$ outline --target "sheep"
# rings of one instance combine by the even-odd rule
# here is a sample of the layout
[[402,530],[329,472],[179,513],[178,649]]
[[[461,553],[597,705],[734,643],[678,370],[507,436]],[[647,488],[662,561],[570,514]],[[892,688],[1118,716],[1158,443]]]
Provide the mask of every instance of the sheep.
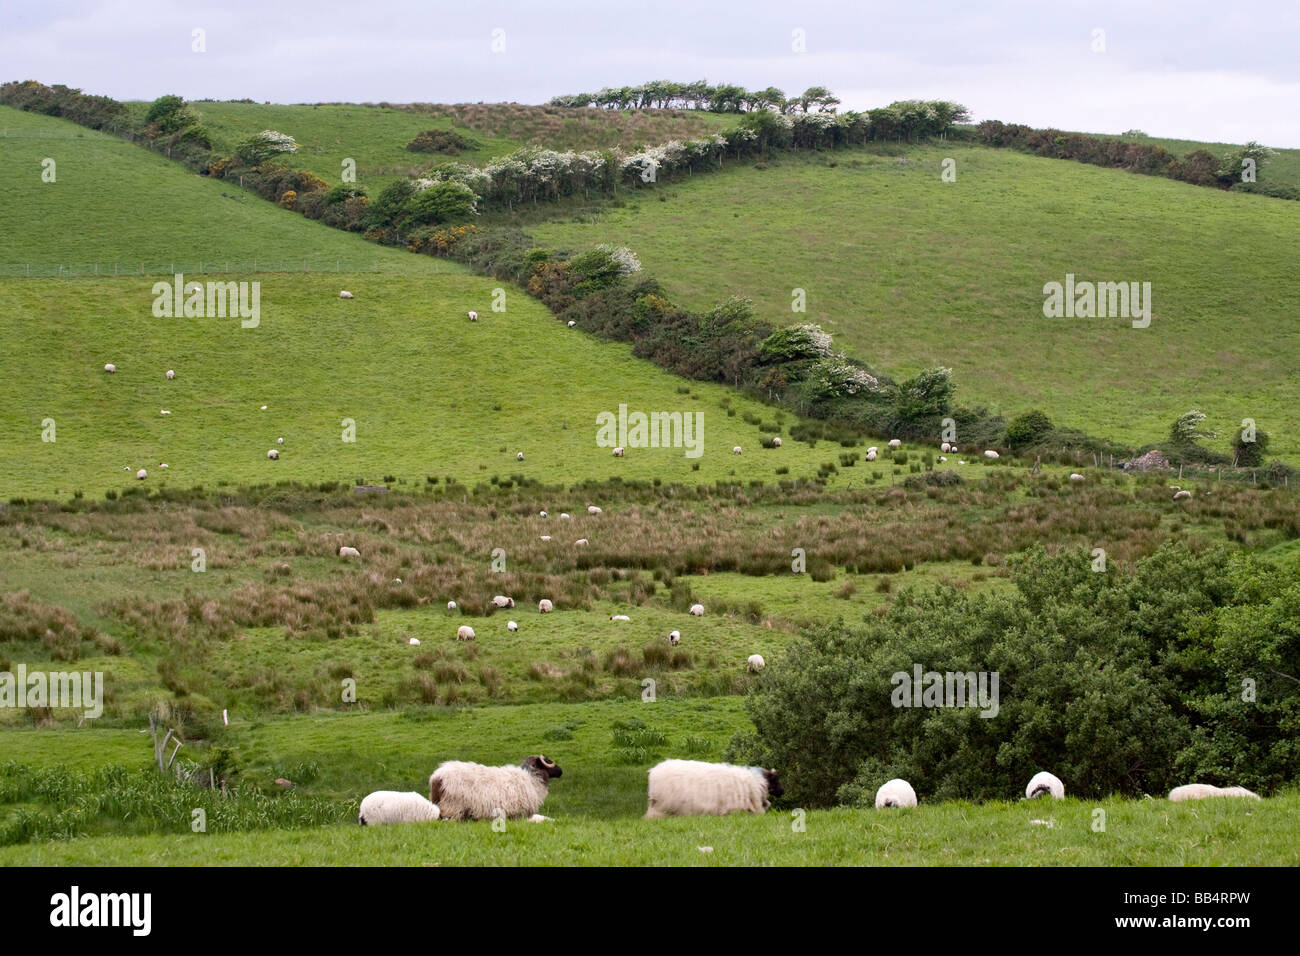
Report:
[[267,451],[267,458],[273,460],[278,460],[279,456],[279,451],[273,448]]
[[544,518],[548,517],[548,513],[544,510],[543,510],[539,512],[539,517]]
[[586,546],[589,544],[589,540],[585,538],[582,538],[575,541],[575,546]]
[[446,606],[448,611],[453,611],[457,609],[458,605],[454,600],[448,601]]
[[901,440],[897,439],[892,439],[887,443],[889,448],[893,449],[897,449],[901,447]]
[[553,604],[551,600],[547,599],[540,599],[538,606],[539,613],[551,613],[553,610]]
[[116,367],[114,363],[109,363],[104,365],[103,370],[107,373],[111,374],[116,372]]
[[1044,795],[1048,795],[1055,799],[1063,799],[1065,794],[1063,782],[1057,777],[1049,772],[1041,771],[1033,776],[1026,787],[1025,794],[1026,799],[1032,799]]
[[573,320],[569,320],[567,324],[568,328],[572,329],[576,326],[577,322]]
[[408,645],[413,646],[420,646],[422,642],[418,639],[413,637],[408,640]]
[[780,437],[773,437],[773,447],[778,448],[782,447],[782,441]]
[[516,456],[517,461],[524,461],[524,452],[518,452]]
[[705,612],[702,604],[697,603],[690,606],[689,613],[693,616],[703,616]]
[[1078,482],[1085,480],[1084,476],[1078,473],[1071,473],[1069,477],[1069,481]]
[[147,478],[147,470],[142,468],[137,471],[136,476],[137,480],[143,480]]
[[341,546],[338,553],[340,557],[347,558],[355,557],[356,558],[360,558],[360,553],[356,548],[348,546]]
[[743,450],[742,446],[736,445],[738,446],[733,446],[732,452],[736,455],[741,455]]
[[598,515],[602,513],[602,509],[600,507],[592,505],[587,506],[587,512],[591,515]]
[[1224,788],[1203,784],[1191,784],[1177,787],[1169,793],[1168,798],[1171,802],[1181,802],[1189,800],[1217,797],[1247,797],[1260,800],[1258,795],[1242,787],[1232,787]]
[[499,595],[493,597],[491,603],[498,608],[515,608],[515,603],[513,599],[507,596]]
[[945,453],[951,452],[952,448],[950,443],[945,441],[941,443],[940,450]]
[[621,447],[615,447],[612,452],[613,457],[624,457],[625,449]]
[[1190,499],[1192,496],[1191,492],[1187,490],[1178,490],[1174,496],[1174,500],[1186,499]]
[[164,469],[165,470],[169,468],[169,465],[166,463],[160,463],[160,469]]
[[952,453],[956,453],[960,450],[958,448],[954,443],[951,447],[951,451]]
[[609,619],[612,621],[630,621],[630,617],[626,615],[614,615]]
[[669,816],[726,815],[733,812],[764,813],[769,807],[771,798],[781,796],[784,792],[775,770],[701,761],[668,759],[648,771],[648,808],[644,818],[655,819]]
[[561,513],[560,516],[561,519],[570,519],[571,517],[572,516],[567,513]]
[[897,778],[888,781],[878,789],[875,799],[875,805],[876,809],[887,808],[912,807],[917,806],[917,796],[912,786],[907,781]]
[[537,813],[547,795],[550,780],[562,776],[561,768],[544,755],[534,755],[526,758],[520,765],[492,767],[470,762],[448,761],[439,765],[429,780],[429,800],[440,807],[442,817],[449,820],[490,819],[503,812],[507,818],[530,818]]
[[175,377],[175,371],[170,369],[166,371],[165,376],[167,380],[173,380]]
[[511,620],[507,622],[507,630],[511,632],[518,632],[518,625],[516,621]]
[[476,636],[473,628],[467,625],[462,625],[458,628],[457,635],[457,640],[474,640]]
[[878,446],[870,446],[867,450],[868,454],[877,454],[879,450]]
[[282,445],[284,443],[284,439],[282,437],[278,437],[276,441],[278,445]]
[[765,660],[760,654],[752,654],[747,659],[747,670],[752,673],[756,673],[765,667]]
[[417,792],[401,792],[384,790],[372,792],[361,801],[358,818],[358,825],[376,825],[436,821],[440,819],[440,808]]
[[937,462],[944,463],[948,460],[946,456],[941,455],[937,457]]
[[470,321],[478,321],[478,313],[473,310],[467,311],[467,315]]
[[675,646],[679,645],[681,638],[680,632],[676,630],[672,630],[668,636],[668,639],[671,646]]
[[998,452],[994,450],[987,450],[983,453],[985,458],[991,460],[995,460],[1000,457]]
[[877,456],[877,452],[875,449],[871,449],[866,453],[865,460],[868,461],[872,461],[876,460]]
[[352,299],[354,298],[353,294],[349,291],[345,290],[341,290],[339,294],[339,299]]
[[551,535],[541,535],[540,540],[544,542],[549,542],[553,539]]
[[269,408],[268,407],[267,405],[261,405],[260,408],[261,411],[265,411]]
[[162,415],[166,416],[171,414],[170,410],[168,410],[164,409],[160,410],[160,415]]

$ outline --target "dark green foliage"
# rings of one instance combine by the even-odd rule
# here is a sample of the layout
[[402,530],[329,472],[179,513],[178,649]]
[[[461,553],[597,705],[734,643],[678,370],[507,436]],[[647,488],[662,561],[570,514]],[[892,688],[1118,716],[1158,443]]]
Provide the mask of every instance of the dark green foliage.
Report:
[[434,129],[421,132],[411,142],[407,144],[406,149],[413,152],[436,152],[452,155],[456,155],[463,151],[472,150],[478,148],[479,144],[453,130],[440,130]]
[[1018,449],[1038,445],[1046,441],[1053,431],[1053,426],[1049,418],[1042,412],[1035,409],[1020,416],[1008,423],[1005,436],[1006,444],[1012,448]]

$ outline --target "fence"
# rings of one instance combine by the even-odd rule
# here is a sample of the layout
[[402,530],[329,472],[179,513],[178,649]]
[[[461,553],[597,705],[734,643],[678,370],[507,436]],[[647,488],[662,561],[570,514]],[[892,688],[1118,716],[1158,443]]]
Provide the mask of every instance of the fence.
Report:
[[122,276],[172,276],[179,273],[185,275],[287,273],[364,273],[383,271],[378,262],[365,264],[349,263],[345,268],[341,261],[283,260],[254,259],[250,260],[210,260],[162,262],[131,262],[50,264],[36,263],[0,264],[0,277],[61,278],[84,278]]

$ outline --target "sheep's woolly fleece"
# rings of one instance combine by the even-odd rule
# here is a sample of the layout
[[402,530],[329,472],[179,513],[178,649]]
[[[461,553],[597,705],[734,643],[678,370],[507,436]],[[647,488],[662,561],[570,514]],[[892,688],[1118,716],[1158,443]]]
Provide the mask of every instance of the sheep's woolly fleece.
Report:
[[888,781],[878,789],[875,799],[875,805],[877,809],[889,807],[917,807],[917,796],[912,786],[905,780],[896,778]]
[[491,767],[472,762],[450,761],[442,763],[430,777],[430,801],[439,805],[444,820],[491,819],[499,808],[507,818],[533,817],[547,796],[550,779],[561,776],[561,769],[542,755],[528,757],[522,765]]
[[382,790],[371,793],[362,800],[359,808],[358,823],[362,825],[374,825],[434,821],[440,819],[440,808],[417,792],[402,792]]
[[784,793],[775,772],[763,768],[685,760],[665,760],[648,772],[648,806],[646,818],[652,819],[670,816],[725,815],[734,812],[762,813],[768,808],[770,797]]
[[1063,782],[1057,777],[1049,772],[1041,771],[1033,776],[1026,787],[1025,798],[1033,798],[1044,795],[1057,799],[1063,799],[1065,794]]
[[1173,802],[1219,797],[1233,797],[1261,799],[1258,795],[1242,787],[1234,787],[1222,788],[1215,786],[1203,784],[1193,784],[1177,787],[1168,794],[1168,799]]

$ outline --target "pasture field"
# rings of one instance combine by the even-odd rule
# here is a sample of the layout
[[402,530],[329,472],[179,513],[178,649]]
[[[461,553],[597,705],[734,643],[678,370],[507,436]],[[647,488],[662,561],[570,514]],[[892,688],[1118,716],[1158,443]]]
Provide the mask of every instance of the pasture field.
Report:
[[[1135,445],[1165,441],[1172,421],[1191,408],[1201,409],[1222,437],[1250,416],[1274,436],[1269,452],[1292,463],[1300,460],[1300,438],[1284,424],[1300,397],[1293,364],[1300,347],[1288,290],[1300,248],[1300,203],[1231,193],[1080,164],[956,144],[947,146],[782,156],[632,193],[622,207],[528,227],[541,244],[566,250],[600,240],[630,247],[676,302],[704,309],[734,293],[752,297],[761,316],[819,323],[851,354],[899,379],[935,364],[952,367],[960,401],[986,404],[1009,417],[1039,407],[1055,422]],[[1045,318],[1043,286],[1069,274],[1088,281],[1151,282],[1154,306],[1150,327],[1136,330],[1127,319]],[[791,314],[794,289],[807,291],[807,314]],[[956,160],[956,182],[941,181],[941,161]]]

